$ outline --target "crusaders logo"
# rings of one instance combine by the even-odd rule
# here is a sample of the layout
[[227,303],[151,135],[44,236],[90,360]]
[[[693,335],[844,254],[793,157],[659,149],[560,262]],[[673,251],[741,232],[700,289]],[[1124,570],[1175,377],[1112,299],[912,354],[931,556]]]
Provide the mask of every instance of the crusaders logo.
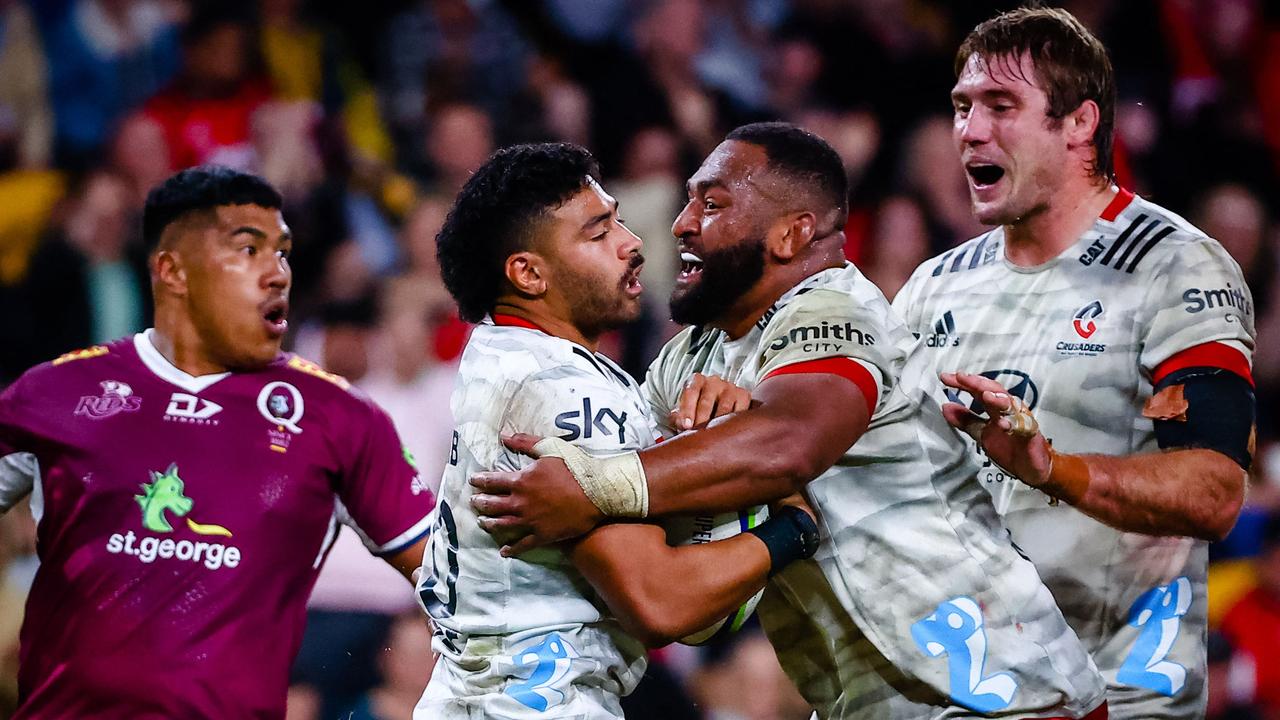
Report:
[[1075,331],[1081,338],[1088,339],[1096,332],[1097,326],[1092,320],[1103,314],[1104,309],[1100,301],[1096,300],[1081,309],[1075,314],[1073,322],[1073,327]]

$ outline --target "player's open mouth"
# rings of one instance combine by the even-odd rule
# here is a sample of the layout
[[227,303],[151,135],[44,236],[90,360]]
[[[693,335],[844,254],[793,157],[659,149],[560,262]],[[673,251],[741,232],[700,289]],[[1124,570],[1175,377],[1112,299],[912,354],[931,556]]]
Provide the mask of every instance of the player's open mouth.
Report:
[[978,162],[969,162],[965,167],[973,187],[977,190],[982,190],[992,187],[1000,181],[1005,174],[1005,170],[997,165]]
[[288,330],[287,316],[288,312],[288,304],[287,300],[280,299],[267,302],[262,307],[262,315],[268,334],[275,338],[282,337]]
[[624,275],[622,282],[625,293],[632,297],[637,297],[642,293],[644,289],[639,277],[643,264],[636,265]]
[[691,252],[685,251],[680,252],[681,267],[678,277],[678,281],[689,281],[699,278],[703,269],[703,262],[701,258]]

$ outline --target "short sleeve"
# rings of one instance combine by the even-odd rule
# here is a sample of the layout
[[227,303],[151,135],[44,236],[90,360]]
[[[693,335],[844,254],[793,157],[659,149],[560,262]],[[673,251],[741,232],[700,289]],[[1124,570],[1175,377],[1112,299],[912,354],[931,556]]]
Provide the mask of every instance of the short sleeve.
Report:
[[1253,300],[1239,267],[1220,244],[1207,238],[1201,238],[1170,253],[1156,269],[1146,303],[1150,317],[1142,341],[1139,365],[1154,384],[1174,370],[1194,366],[1220,367],[1251,379],[1251,366],[1256,337]]
[[36,458],[25,445],[23,419],[29,411],[24,401],[24,384],[20,379],[0,394],[0,513],[6,512],[32,491],[39,474],[39,464]]
[[891,304],[893,309],[904,321],[908,329],[915,333],[920,333],[920,318],[921,314],[920,303],[916,300],[922,283],[921,272],[922,264],[911,276],[895,296]]
[[[889,344],[889,334],[883,323],[872,310],[857,303],[846,293],[820,289],[799,296],[771,320],[761,340],[761,368],[758,374],[762,381],[772,375],[794,372],[800,367],[808,367],[845,376],[858,383],[874,409],[875,400],[883,395],[885,379],[897,376],[890,357],[878,349]],[[864,385],[867,381],[872,383],[870,389]]]
[[[683,379],[679,377],[679,370],[676,359],[680,353],[679,348],[683,347],[683,334],[669,341],[648,368],[641,391],[648,406],[650,416],[659,433],[665,438],[673,437],[680,432],[668,424],[670,413],[677,407],[683,385]],[[686,329],[685,333],[692,332]]]
[[388,415],[369,400],[358,398],[361,409],[360,417],[346,428],[349,458],[344,467],[338,490],[346,521],[355,529],[369,550],[378,555],[391,555],[409,547],[426,535],[429,527],[428,516],[435,504],[434,496],[420,476],[411,454],[404,448]]

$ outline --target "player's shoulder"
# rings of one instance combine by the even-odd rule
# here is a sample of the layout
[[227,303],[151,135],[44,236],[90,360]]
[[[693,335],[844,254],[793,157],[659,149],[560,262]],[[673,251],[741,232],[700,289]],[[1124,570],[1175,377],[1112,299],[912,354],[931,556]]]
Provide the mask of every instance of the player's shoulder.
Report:
[[1132,195],[1119,211],[1104,213],[1097,224],[1101,231],[1079,260],[1082,265],[1111,270],[1119,274],[1142,278],[1165,272],[1172,268],[1188,269],[1205,262],[1232,262],[1224,248],[1214,239],[1175,212],[1139,196]]
[[54,390],[66,379],[88,375],[119,375],[124,371],[137,365],[137,355],[133,348],[133,337],[129,336],[106,343],[87,346],[66,352],[50,360],[32,367],[22,374],[16,382],[31,387],[46,387]]
[[909,282],[916,282],[924,280],[933,280],[937,282],[944,282],[955,276],[989,266],[1001,260],[1004,236],[1002,227],[996,227],[926,260],[919,265],[912,275]]
[[882,315],[888,312],[888,302],[877,286],[868,279],[850,262],[840,267],[828,269],[809,277],[787,292],[761,317],[760,324],[762,328],[808,323],[816,319],[842,320],[854,314],[863,319],[868,315]]
[[273,402],[282,403],[279,407],[295,408],[299,401],[325,405],[327,414],[339,414],[346,412],[357,414],[377,413],[382,412],[369,396],[342,376],[325,370],[320,364],[295,353],[287,352],[260,372],[265,382],[260,401],[269,405]]
[[516,386],[537,382],[593,383],[597,381],[635,388],[637,382],[612,361],[573,342],[536,329],[518,326],[494,325],[486,323],[476,327],[461,358],[460,373],[464,382],[473,374],[483,374],[492,381],[501,381]]

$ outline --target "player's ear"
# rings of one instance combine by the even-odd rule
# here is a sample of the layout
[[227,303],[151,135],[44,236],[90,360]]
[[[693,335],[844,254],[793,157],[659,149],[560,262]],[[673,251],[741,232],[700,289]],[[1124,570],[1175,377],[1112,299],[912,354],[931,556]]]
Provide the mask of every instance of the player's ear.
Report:
[[786,216],[777,223],[766,237],[766,244],[770,253],[783,262],[789,261],[801,252],[814,239],[816,231],[816,218],[812,212],[807,211]]
[[163,287],[170,295],[181,297],[187,294],[188,285],[187,270],[184,264],[182,256],[172,248],[163,248],[155,251],[152,256],[150,262],[153,283],[159,287]]
[[1078,108],[1071,112],[1064,118],[1063,125],[1066,131],[1068,144],[1073,147],[1091,144],[1100,122],[1100,109],[1094,100],[1084,100]]
[[534,297],[539,297],[547,293],[547,285],[548,274],[546,264],[542,257],[535,253],[528,251],[521,251],[508,256],[504,269],[504,273],[508,281],[516,291],[523,295]]

